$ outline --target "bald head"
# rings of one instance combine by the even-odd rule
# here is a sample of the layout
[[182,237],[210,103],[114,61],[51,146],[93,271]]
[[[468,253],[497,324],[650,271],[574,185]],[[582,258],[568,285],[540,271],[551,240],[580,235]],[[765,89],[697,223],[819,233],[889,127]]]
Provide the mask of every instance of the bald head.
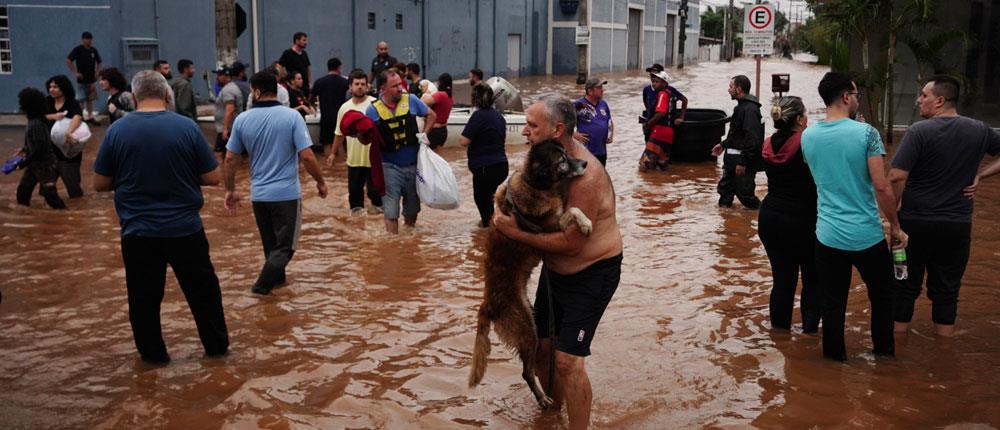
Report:
[[376,49],[378,56],[383,57],[388,56],[389,51],[389,47],[388,43],[384,41],[380,41],[377,45],[377,49]]

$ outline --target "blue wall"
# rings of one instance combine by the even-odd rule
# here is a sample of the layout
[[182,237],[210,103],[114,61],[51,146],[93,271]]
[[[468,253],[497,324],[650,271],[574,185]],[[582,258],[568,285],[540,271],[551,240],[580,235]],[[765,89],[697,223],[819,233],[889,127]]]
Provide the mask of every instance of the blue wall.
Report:
[[[261,68],[278,59],[283,51],[291,46],[292,35],[299,30],[308,33],[312,78],[317,78],[326,73],[326,59],[335,56],[343,60],[345,72],[356,66],[368,70],[378,41],[385,40],[390,44],[390,53],[403,62],[415,62],[423,66],[425,77],[435,78],[444,71],[458,79],[465,79],[470,68],[479,67],[488,75],[507,75],[507,34],[521,34],[520,75],[545,73],[548,0],[297,0],[293,2],[276,0],[258,0],[258,17],[252,15],[251,0],[235,0],[248,14],[247,28],[238,38],[239,60],[253,67],[253,19],[257,22]],[[1,0],[0,5],[16,4],[29,6],[9,6],[13,68],[13,73],[0,76],[0,112],[16,111],[16,92],[26,86],[42,87],[48,76],[69,73],[64,61],[84,30],[95,35],[94,44],[103,58],[102,67],[117,67],[124,70],[124,38],[145,38],[158,43],[159,57],[168,60],[173,69],[180,58],[192,59],[197,69],[195,91],[204,96],[208,91],[201,74],[216,67],[213,0]],[[376,30],[367,29],[368,12],[376,13]],[[395,29],[396,13],[403,16],[403,30]],[[98,101],[107,97],[98,91]]]

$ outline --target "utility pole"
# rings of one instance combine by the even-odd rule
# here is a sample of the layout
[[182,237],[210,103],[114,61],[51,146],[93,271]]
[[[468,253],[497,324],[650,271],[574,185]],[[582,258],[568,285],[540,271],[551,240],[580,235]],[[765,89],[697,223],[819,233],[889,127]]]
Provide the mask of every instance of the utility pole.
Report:
[[724,7],[724,28],[723,37],[722,56],[721,60],[730,61],[728,57],[728,44],[732,42],[729,38],[729,9]]
[[[577,67],[577,84],[581,85],[585,83],[588,75],[588,52],[590,35],[589,33],[590,29],[588,23],[588,4],[589,0],[580,0],[578,8],[577,46],[578,50]],[[586,30],[586,43],[581,43],[581,34],[582,30]]]
[[678,58],[679,56],[678,67],[679,69],[683,69],[684,65],[684,57],[686,41],[686,23],[688,15],[688,0],[681,0],[678,13],[680,20],[679,30],[680,34],[678,38],[679,42]]
[[215,28],[216,50],[216,59],[219,64],[230,65],[238,58],[235,3],[231,0],[215,0]]
[[734,0],[729,0],[728,17],[728,28],[729,34],[728,41],[729,39],[729,44],[727,48],[727,61],[731,61],[734,57],[735,49],[735,26],[733,25],[735,20],[734,13]]

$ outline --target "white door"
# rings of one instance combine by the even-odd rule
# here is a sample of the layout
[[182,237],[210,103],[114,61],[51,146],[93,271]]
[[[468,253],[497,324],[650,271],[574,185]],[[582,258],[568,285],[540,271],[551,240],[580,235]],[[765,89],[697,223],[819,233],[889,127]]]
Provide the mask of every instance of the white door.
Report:
[[515,77],[519,76],[519,72],[521,67],[520,58],[521,34],[508,34],[507,43],[507,77]]

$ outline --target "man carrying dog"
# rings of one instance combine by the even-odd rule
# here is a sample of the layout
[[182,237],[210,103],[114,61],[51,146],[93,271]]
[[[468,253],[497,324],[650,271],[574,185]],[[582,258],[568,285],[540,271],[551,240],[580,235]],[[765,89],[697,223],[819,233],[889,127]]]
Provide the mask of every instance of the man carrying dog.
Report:
[[[537,234],[522,231],[512,217],[496,210],[493,221],[498,231],[512,239],[533,247],[544,253],[542,274],[534,306],[535,320],[540,342],[536,358],[536,372],[544,387],[548,387],[549,359],[553,343],[555,347],[556,380],[550,393],[557,405],[566,400],[570,429],[584,429],[589,425],[592,397],[592,391],[584,363],[598,324],[617,287],[620,278],[623,246],[615,211],[615,195],[611,181],[603,166],[587,148],[572,139],[577,117],[573,102],[561,95],[546,95],[527,109],[523,134],[533,146],[550,139],[560,141],[568,156],[588,161],[584,175],[570,182],[565,206],[578,208],[593,222],[593,229],[589,237],[573,226],[561,232]],[[549,320],[550,308],[554,317],[556,339],[550,337]]]

